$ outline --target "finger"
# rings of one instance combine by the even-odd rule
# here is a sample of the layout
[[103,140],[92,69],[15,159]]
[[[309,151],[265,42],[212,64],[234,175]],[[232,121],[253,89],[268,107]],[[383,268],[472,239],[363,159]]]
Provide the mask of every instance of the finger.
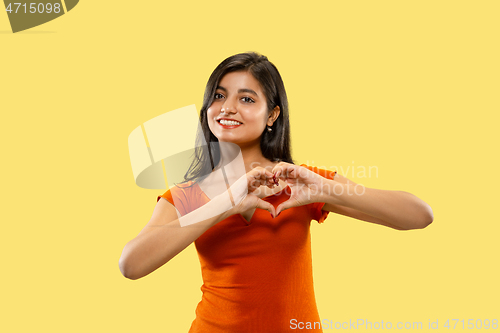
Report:
[[279,180],[280,179],[284,181],[286,181],[289,177],[290,179],[289,174],[288,167],[284,166],[286,167],[284,167],[278,171],[278,174],[276,178]]
[[272,181],[272,177],[270,177],[266,175],[263,176],[265,177],[260,178],[258,181],[259,186],[263,186],[262,185],[266,186],[273,185]]
[[271,188],[275,185],[274,179],[274,175],[271,172],[267,171],[266,171],[265,175],[265,179],[263,179],[263,185],[265,185]]
[[248,185],[252,190],[252,191],[259,187],[263,184],[262,175],[262,171],[257,168],[256,168],[249,172]]
[[249,191],[253,191],[259,187],[256,180],[254,179],[250,179],[248,183],[248,187]]
[[274,185],[278,185],[279,184],[279,180],[275,177],[275,174],[271,174],[271,176],[269,180],[269,184],[270,183]]
[[296,178],[297,174],[297,166],[293,165],[289,165],[286,169],[286,175],[287,179],[290,178]]
[[268,170],[266,168],[265,173],[265,178],[267,182],[271,182],[273,180],[274,176],[274,174]]
[[262,185],[266,185],[270,183],[273,176],[273,174],[269,171],[266,169],[259,167],[257,168],[256,169],[257,174],[256,178],[260,180],[260,184]]
[[281,169],[278,168],[275,173],[274,177],[275,181],[279,182],[279,181],[281,174]]
[[261,199],[260,198],[257,202],[257,208],[258,208],[269,211],[274,219],[276,216],[276,212],[274,207],[272,204]]
[[272,176],[272,172],[267,169],[262,167],[258,167],[258,168],[261,173],[266,175],[266,177]]
[[281,174],[281,171],[283,167],[286,163],[285,162],[281,162],[277,164],[276,164],[272,170],[273,171],[271,171],[276,179],[278,179]]
[[254,191],[260,188],[262,184],[262,181],[258,179],[255,179],[251,181],[252,182],[248,184],[249,191],[253,192]]
[[296,166],[292,164],[283,162],[277,165],[276,165],[273,171],[275,170],[275,178],[279,180],[280,179],[284,180],[285,181],[289,178],[294,178],[294,174],[293,171],[295,170]]
[[262,180],[261,178],[262,182],[263,185],[267,185],[272,183],[272,174],[268,174],[267,171],[264,175],[263,173]]
[[294,200],[289,199],[289,200],[286,201],[282,203],[276,207],[276,212],[277,216],[283,211],[290,208],[297,206],[297,202]]

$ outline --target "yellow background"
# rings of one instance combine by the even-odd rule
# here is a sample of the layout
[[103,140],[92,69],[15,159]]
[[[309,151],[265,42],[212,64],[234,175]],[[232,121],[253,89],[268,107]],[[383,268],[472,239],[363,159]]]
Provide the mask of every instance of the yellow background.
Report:
[[431,205],[435,218],[433,224],[423,230],[399,231],[331,213],[323,225],[312,224],[314,279],[320,317],[336,322],[361,319],[379,322],[427,322],[438,320],[441,328],[445,319],[500,319],[498,308],[499,290],[498,248],[499,219],[496,207],[498,198],[498,128],[500,66],[498,1],[379,1],[175,2],[167,1],[129,2],[81,1],[71,12],[49,23],[12,35],[5,11],[0,14],[0,107],[2,123],[1,248],[1,332],[188,332],[201,296],[200,267],[193,244],[156,272],[134,282],[121,276],[117,263],[124,245],[147,224],[161,190],[145,190],[134,185],[126,138],[135,127],[156,116],[193,103],[200,109],[205,85],[215,65],[232,54],[255,50],[267,56],[281,71],[289,98],[294,160],[321,167],[377,167],[379,177],[361,178],[349,171],[343,175],[368,187],[411,192]]

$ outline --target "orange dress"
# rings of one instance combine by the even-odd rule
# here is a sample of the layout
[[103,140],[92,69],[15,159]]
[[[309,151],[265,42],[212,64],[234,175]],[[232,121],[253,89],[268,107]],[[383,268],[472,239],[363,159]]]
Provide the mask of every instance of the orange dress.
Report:
[[[292,323],[320,322],[313,287],[312,262],[310,238],[310,222],[314,219],[321,224],[330,212],[322,210],[324,203],[318,202],[285,210],[274,220],[268,211],[256,209],[249,223],[238,213],[221,221],[209,229],[194,242],[201,265],[203,283],[202,287],[202,298],[196,309],[196,317],[192,323],[189,333],[257,333],[270,332],[274,333],[300,331],[292,328]],[[194,204],[198,207],[206,203],[208,199],[197,185],[189,187],[175,187],[158,197],[157,201],[162,197],[174,204],[172,195],[176,196],[176,202],[180,205]],[[262,198],[276,207],[290,197],[290,188],[286,187],[276,194]],[[301,165],[328,179],[332,179],[337,172]],[[182,216],[186,212],[185,207],[176,207]],[[317,325],[317,329],[308,329],[307,332],[323,332]]]

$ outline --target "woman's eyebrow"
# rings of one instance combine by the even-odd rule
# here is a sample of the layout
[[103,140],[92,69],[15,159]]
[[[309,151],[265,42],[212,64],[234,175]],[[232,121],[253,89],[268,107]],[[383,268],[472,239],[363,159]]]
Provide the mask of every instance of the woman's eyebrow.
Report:
[[[258,95],[254,90],[246,88],[242,89],[240,89],[239,88],[238,93],[249,93],[254,95],[258,97]],[[218,89],[223,90],[226,94],[228,90],[221,86],[217,86],[216,90]]]
[[239,88],[238,93],[244,93],[244,92],[252,94],[258,97],[258,94],[254,91],[250,89],[240,89]]

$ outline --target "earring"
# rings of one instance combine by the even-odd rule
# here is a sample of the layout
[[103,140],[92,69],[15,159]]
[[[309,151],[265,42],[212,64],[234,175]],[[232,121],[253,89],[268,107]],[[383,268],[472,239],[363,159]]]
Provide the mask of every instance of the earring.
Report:
[[268,126],[267,129],[267,130],[269,133],[272,132],[272,128]]

